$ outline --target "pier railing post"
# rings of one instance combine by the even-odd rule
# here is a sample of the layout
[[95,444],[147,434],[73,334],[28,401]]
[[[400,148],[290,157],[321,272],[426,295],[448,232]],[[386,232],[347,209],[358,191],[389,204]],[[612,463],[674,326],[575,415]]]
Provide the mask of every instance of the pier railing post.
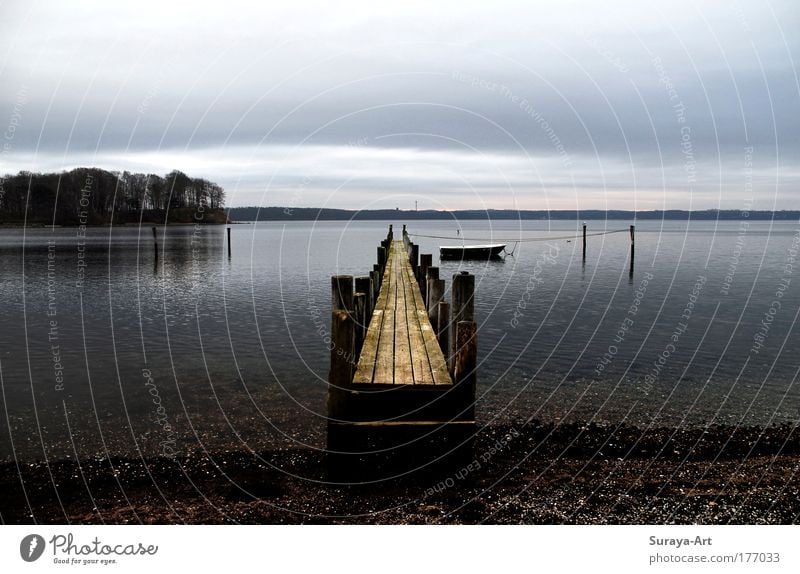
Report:
[[[455,327],[461,321],[470,322],[474,321],[474,298],[475,276],[466,272],[462,272],[453,275],[452,292],[452,323]],[[451,337],[453,348],[450,356],[455,357],[457,350],[457,342],[458,334],[456,333]]]
[[464,411],[461,416],[471,420],[475,419],[475,403],[477,376],[477,324],[473,321],[459,321],[456,326],[457,351],[454,360],[454,390],[460,399],[460,405]]
[[231,229],[229,226],[227,229],[227,248],[228,258],[231,258]]

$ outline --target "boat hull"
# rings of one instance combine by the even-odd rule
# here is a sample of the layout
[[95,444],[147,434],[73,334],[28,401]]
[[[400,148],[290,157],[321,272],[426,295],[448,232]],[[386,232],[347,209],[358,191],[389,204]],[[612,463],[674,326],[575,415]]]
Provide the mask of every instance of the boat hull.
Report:
[[440,260],[485,260],[493,258],[499,258],[506,244],[492,244],[494,245],[454,246],[440,246]]

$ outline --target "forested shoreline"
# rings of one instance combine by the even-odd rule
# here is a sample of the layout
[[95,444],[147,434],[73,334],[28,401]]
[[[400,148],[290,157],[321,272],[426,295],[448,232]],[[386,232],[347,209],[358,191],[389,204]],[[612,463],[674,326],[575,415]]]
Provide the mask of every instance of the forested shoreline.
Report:
[[176,169],[162,177],[155,174],[109,171],[96,168],[78,168],[60,173],[36,173],[24,171],[0,178],[0,224],[85,225],[119,224],[145,222],[152,223],[223,223],[228,219],[224,209],[225,191],[220,185],[202,178],[193,178]]

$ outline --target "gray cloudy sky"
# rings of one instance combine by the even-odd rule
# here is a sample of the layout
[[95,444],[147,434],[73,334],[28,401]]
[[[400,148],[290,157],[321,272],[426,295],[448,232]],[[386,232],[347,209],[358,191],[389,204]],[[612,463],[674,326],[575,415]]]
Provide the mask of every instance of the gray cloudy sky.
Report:
[[256,6],[231,0],[223,2],[42,2],[0,1],[0,127],[3,131],[0,174],[21,170],[56,171],[81,165],[164,173],[174,168],[219,182],[228,190],[228,205],[366,207],[456,208],[599,209],[715,208],[800,209],[800,33],[800,1],[587,2],[263,2]]

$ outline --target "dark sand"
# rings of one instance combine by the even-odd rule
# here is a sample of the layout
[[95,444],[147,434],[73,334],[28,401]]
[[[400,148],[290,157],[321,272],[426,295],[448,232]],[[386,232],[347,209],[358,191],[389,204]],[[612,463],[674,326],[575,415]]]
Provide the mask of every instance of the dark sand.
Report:
[[476,438],[471,457],[451,468],[370,484],[330,484],[324,453],[313,449],[251,453],[232,451],[152,459],[98,459],[41,463],[0,464],[0,517],[3,523],[307,523],[450,524],[454,523],[613,524],[784,524],[800,522],[800,441],[795,427],[739,428],[717,426],[706,429],[658,429],[572,424],[554,427],[535,423],[484,427]]

